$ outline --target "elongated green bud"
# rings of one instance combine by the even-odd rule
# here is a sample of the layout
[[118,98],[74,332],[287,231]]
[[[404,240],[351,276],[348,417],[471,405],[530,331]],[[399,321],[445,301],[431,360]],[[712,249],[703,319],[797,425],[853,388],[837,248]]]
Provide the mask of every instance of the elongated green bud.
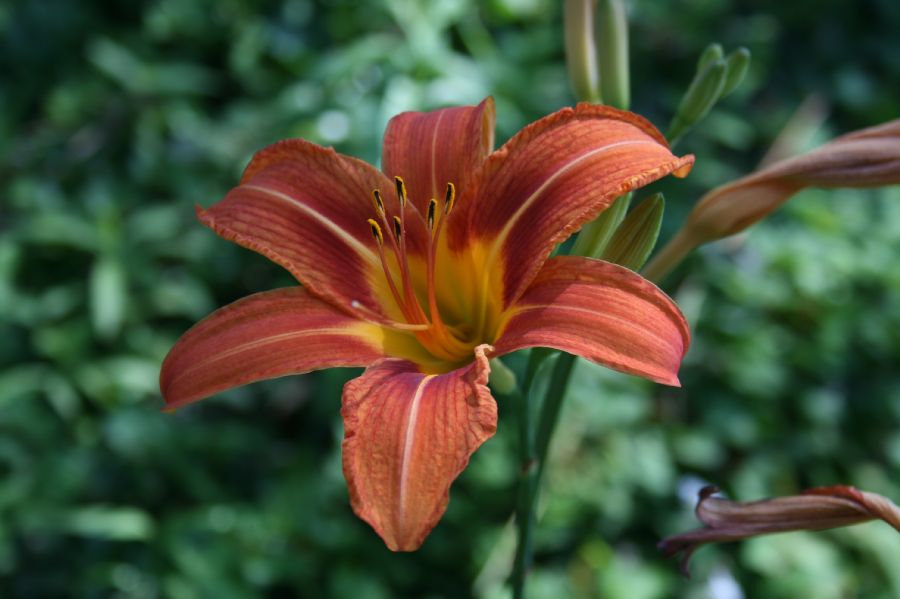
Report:
[[702,71],[697,74],[682,99],[671,124],[667,136],[673,144],[691,127],[706,115],[721,95],[727,72],[727,67],[724,60],[719,59],[711,63]]
[[598,37],[600,68],[600,87],[605,103],[626,110],[630,104],[628,25],[626,11],[622,0],[599,0],[598,9]]
[[717,43],[711,43],[704,51],[699,58],[696,70],[697,74],[701,72],[712,63],[716,61],[724,58],[724,52],[722,46]]
[[603,252],[616,230],[622,222],[630,204],[632,194],[628,193],[616,199],[614,203],[605,210],[593,221],[584,226],[578,236],[571,254],[589,257],[597,257]]
[[567,67],[571,86],[577,101],[601,102],[598,64],[594,35],[594,0],[564,0],[564,31]]
[[614,262],[637,272],[643,266],[655,246],[660,231],[665,205],[663,194],[657,193],[644,200],[630,212],[614,234],[601,258],[610,262]]
[[726,60],[727,73],[721,96],[725,97],[735,90],[745,77],[749,68],[751,57],[750,51],[746,48],[742,47],[730,53]]

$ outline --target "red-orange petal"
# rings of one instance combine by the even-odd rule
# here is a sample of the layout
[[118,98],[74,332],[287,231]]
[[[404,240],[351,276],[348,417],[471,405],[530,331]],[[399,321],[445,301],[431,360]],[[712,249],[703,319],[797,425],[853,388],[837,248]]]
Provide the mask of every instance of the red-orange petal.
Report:
[[[258,153],[247,168],[240,185],[231,191],[224,199],[207,210],[198,210],[200,220],[223,237],[262,254],[286,268],[314,294],[349,311],[363,305],[366,315],[385,316],[378,292],[373,288],[384,279],[368,219],[375,217],[372,196],[373,189],[381,188],[388,213],[398,214],[398,204],[392,192],[393,183],[371,165],[300,139],[291,139],[274,144]],[[411,253],[422,254],[426,245],[424,225],[418,214],[408,209],[407,235]]]
[[364,366],[384,357],[379,333],[380,327],[353,318],[311,295],[300,286],[264,292],[246,297],[216,311],[186,332],[173,347],[165,359],[160,374],[160,388],[168,409],[173,409],[233,387],[260,380],[336,366]]
[[678,158],[672,154],[663,136],[647,121],[638,115],[604,106],[580,104],[574,109],[565,108],[526,127],[488,158],[479,176],[474,201],[459,207],[468,211],[468,219],[450,219],[450,246],[460,250],[473,241],[485,247],[485,268],[503,270],[502,308],[511,305],[528,286],[555,245],[595,217],[617,197],[671,173],[685,177],[693,162],[693,156]]
[[450,485],[466,466],[472,453],[496,431],[497,407],[486,385],[489,372],[488,361],[484,354],[490,346],[478,346],[473,364],[441,375],[423,375],[409,362],[393,359],[384,360],[368,368],[365,373],[345,386],[341,413],[344,419],[343,467],[354,512],[371,525],[392,551],[410,551],[418,548],[446,510]]
[[664,384],[678,386],[678,369],[690,342],[690,333],[685,319],[673,301],[653,284],[626,268],[603,261],[578,257],[558,257],[548,260],[530,287],[509,311],[507,322],[495,346],[497,355],[528,347],[550,347],[578,355],[613,369],[643,377]]
[[389,176],[400,176],[404,178],[411,199],[423,214],[429,200],[443,198],[449,181],[459,189],[465,186],[493,149],[495,116],[493,99],[488,97],[478,105],[448,108],[429,112],[406,112],[393,117],[387,127],[383,141],[382,162],[383,171]]

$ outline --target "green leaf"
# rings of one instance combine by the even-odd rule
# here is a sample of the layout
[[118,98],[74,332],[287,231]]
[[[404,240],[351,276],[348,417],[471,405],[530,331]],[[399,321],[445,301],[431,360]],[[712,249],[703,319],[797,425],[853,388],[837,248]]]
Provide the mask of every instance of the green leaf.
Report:
[[73,510],[67,513],[60,523],[60,528],[74,534],[86,537],[114,541],[141,541],[150,538],[154,532],[154,524],[151,518],[143,511],[135,508],[96,505]]
[[662,194],[657,193],[643,201],[631,211],[614,234],[601,258],[621,265],[637,272],[644,264],[655,246],[660,231],[665,205],[664,199]]
[[94,331],[101,339],[108,340],[114,338],[118,333],[121,327],[124,315],[127,298],[127,283],[124,269],[118,260],[109,256],[103,256],[95,262],[90,275],[90,299],[91,321]]

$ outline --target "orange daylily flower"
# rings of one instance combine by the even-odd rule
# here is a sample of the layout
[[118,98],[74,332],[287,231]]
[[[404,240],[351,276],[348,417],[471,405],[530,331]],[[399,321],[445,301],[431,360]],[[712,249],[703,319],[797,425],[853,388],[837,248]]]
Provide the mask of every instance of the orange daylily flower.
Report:
[[260,253],[288,269],[303,286],[258,293],[220,309],[185,333],[163,363],[160,384],[168,408],[174,408],[252,381],[336,366],[366,366],[364,374],[345,385],[341,411],[344,421],[343,466],[354,511],[375,529],[392,551],[417,549],[446,509],[450,486],[476,449],[496,431],[497,409],[488,387],[489,358],[524,348],[545,346],[570,352],[607,366],[665,384],[677,385],[677,370],[689,343],[688,327],[674,303],[652,284],[622,266],[580,257],[548,258],[554,246],[606,208],[616,197],[670,173],[686,176],[694,157],[675,158],[657,130],[636,114],[586,104],[561,110],[526,127],[497,151],[493,149],[494,105],[489,97],[481,105],[399,115],[389,123],[383,143],[383,173],[363,162],[299,139],[279,142],[255,154],[239,185],[209,210],[198,210],[200,220],[221,236]]

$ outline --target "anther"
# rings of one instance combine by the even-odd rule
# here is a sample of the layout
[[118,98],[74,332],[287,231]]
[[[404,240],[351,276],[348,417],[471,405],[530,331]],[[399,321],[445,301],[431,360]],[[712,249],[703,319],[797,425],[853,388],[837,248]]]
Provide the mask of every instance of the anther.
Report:
[[373,219],[368,219],[367,221],[370,226],[372,234],[379,246],[383,245],[383,235],[380,227],[377,222]]
[[396,175],[394,178],[398,199],[402,208],[400,209],[404,208],[407,200],[407,197],[405,184],[402,178]]
[[379,215],[384,215],[385,210],[381,194],[379,190],[375,189],[372,193],[374,200],[376,210]]
[[433,231],[434,227],[436,207],[437,207],[437,201],[432,198],[429,202],[427,210],[427,225],[429,229]]
[[402,233],[402,224],[401,220],[399,216],[394,216],[393,219],[395,234],[397,239],[400,240]]
[[455,203],[455,195],[456,197],[455,187],[453,183],[447,182],[447,189],[445,198],[444,211],[446,215],[449,215],[453,208]]

